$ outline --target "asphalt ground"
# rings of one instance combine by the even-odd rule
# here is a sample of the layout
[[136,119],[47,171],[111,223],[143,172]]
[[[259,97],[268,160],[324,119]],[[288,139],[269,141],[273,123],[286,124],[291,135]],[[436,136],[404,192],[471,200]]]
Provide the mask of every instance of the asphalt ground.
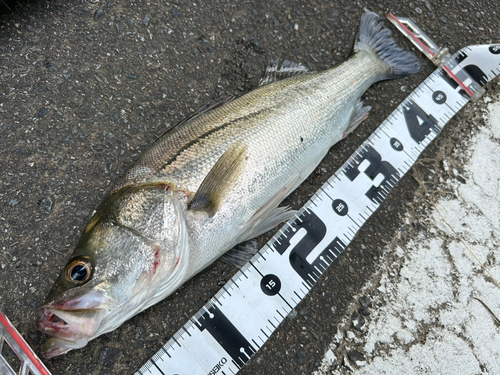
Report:
[[[454,51],[470,44],[500,42],[500,18],[494,1],[415,1],[406,3],[393,1],[210,1],[147,2],[59,1],[19,3],[11,10],[3,10],[0,20],[0,310],[6,313],[36,352],[47,338],[34,328],[45,295],[68,258],[87,220],[112,185],[161,134],[198,108],[234,95],[240,96],[256,86],[271,58],[290,59],[319,72],[349,57],[364,7],[383,15],[390,13],[411,18],[437,43]],[[426,213],[416,198],[423,190],[410,173],[400,182],[377,213],[371,218],[337,262],[325,274],[302,302],[240,374],[308,374],[315,370],[355,294],[375,270],[382,250],[404,225],[403,218],[410,211],[417,229]],[[123,324],[120,328],[89,343],[87,347],[44,362],[53,374],[131,374],[150,358],[237,270],[219,260],[171,296]],[[364,101],[373,107],[369,118],[349,137],[333,147],[319,167],[284,203],[299,209],[405,97],[435,68],[422,57],[424,71],[411,77],[376,84],[365,94]],[[484,105],[480,102],[459,112],[422,157],[433,162],[414,167],[422,175],[430,174],[445,156],[461,161],[448,153],[478,124],[475,114]],[[491,93],[500,91],[496,82],[486,88]],[[399,42],[410,50],[412,46],[401,37]],[[258,239],[261,245],[269,238],[269,234]],[[447,171],[436,169],[446,177]]]

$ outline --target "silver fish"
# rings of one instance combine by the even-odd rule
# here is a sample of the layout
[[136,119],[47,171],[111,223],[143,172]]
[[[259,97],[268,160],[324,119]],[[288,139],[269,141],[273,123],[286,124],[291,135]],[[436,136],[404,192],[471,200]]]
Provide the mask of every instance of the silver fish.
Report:
[[[374,13],[364,13],[354,55],[338,67],[319,73],[300,74],[262,86],[243,96],[200,114],[173,128],[144,153],[104,200],[85,229],[72,255],[48,295],[36,328],[52,336],[41,349],[45,357],[53,357],[84,346],[95,337],[115,329],[128,319],[171,294],[182,284],[236,245],[268,231],[296,213],[278,205],[314,170],[332,146],[353,130],[367,117],[370,108],[362,105],[359,97],[375,82],[418,72],[421,66],[414,55],[399,48],[389,36],[391,32],[383,27],[383,20]],[[281,75],[297,67],[290,64],[283,69],[272,68],[267,76]]]

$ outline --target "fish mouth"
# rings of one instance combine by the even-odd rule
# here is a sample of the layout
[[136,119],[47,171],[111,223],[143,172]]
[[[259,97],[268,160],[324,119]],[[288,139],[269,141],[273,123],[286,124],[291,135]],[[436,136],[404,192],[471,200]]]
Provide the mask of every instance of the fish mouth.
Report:
[[42,314],[35,327],[42,332],[52,336],[41,348],[42,353],[45,358],[51,358],[65,353],[70,350],[80,348],[86,345],[88,341],[95,336],[101,324],[104,314],[104,310],[99,308],[97,309],[75,310],[61,310],[51,307],[44,306],[42,309]]
[[51,309],[47,307],[42,307],[42,315],[36,325],[37,329],[43,332],[51,334],[50,332],[64,332],[69,330],[70,325],[65,321],[58,316],[56,311]]
[[73,338],[90,337],[96,333],[101,323],[104,313],[103,309],[99,308],[95,309],[75,310],[62,310],[52,307],[42,307],[42,314],[36,325],[37,329],[52,336],[69,339]]
[[102,295],[97,299],[95,295],[91,295],[58,304],[47,304],[41,308],[42,312],[41,316],[36,324],[36,328],[42,332],[52,336],[42,347],[42,354],[47,358],[53,357],[64,353],[70,350],[85,346],[87,342],[97,335],[102,322],[108,309],[105,299]]

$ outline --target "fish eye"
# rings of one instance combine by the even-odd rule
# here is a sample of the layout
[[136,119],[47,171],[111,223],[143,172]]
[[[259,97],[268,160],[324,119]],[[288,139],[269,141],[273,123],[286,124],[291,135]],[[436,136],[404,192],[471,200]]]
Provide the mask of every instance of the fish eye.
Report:
[[86,282],[90,279],[92,268],[89,258],[76,258],[71,261],[66,268],[65,274],[67,281],[74,283],[81,284]]

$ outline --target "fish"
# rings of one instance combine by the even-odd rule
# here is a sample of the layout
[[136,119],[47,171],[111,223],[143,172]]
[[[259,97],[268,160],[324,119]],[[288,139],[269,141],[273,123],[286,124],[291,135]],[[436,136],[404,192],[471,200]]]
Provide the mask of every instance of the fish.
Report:
[[242,96],[202,110],[168,131],[148,149],[114,186],[99,206],[84,229],[73,253],[61,271],[41,308],[41,316],[36,325],[39,330],[51,336],[40,349],[46,358],[54,357],[85,346],[91,340],[120,326],[123,322],[165,298],[187,281],[237,245],[266,232],[296,215],[297,211],[278,205],[310,175],[333,145],[355,129],[368,115],[370,107],[363,104],[360,97],[374,82],[405,76],[419,71],[421,67],[416,56],[398,46],[378,14],[367,12],[362,15],[353,55],[344,63],[322,72],[308,72],[302,65],[291,63],[272,63],[261,86]]

